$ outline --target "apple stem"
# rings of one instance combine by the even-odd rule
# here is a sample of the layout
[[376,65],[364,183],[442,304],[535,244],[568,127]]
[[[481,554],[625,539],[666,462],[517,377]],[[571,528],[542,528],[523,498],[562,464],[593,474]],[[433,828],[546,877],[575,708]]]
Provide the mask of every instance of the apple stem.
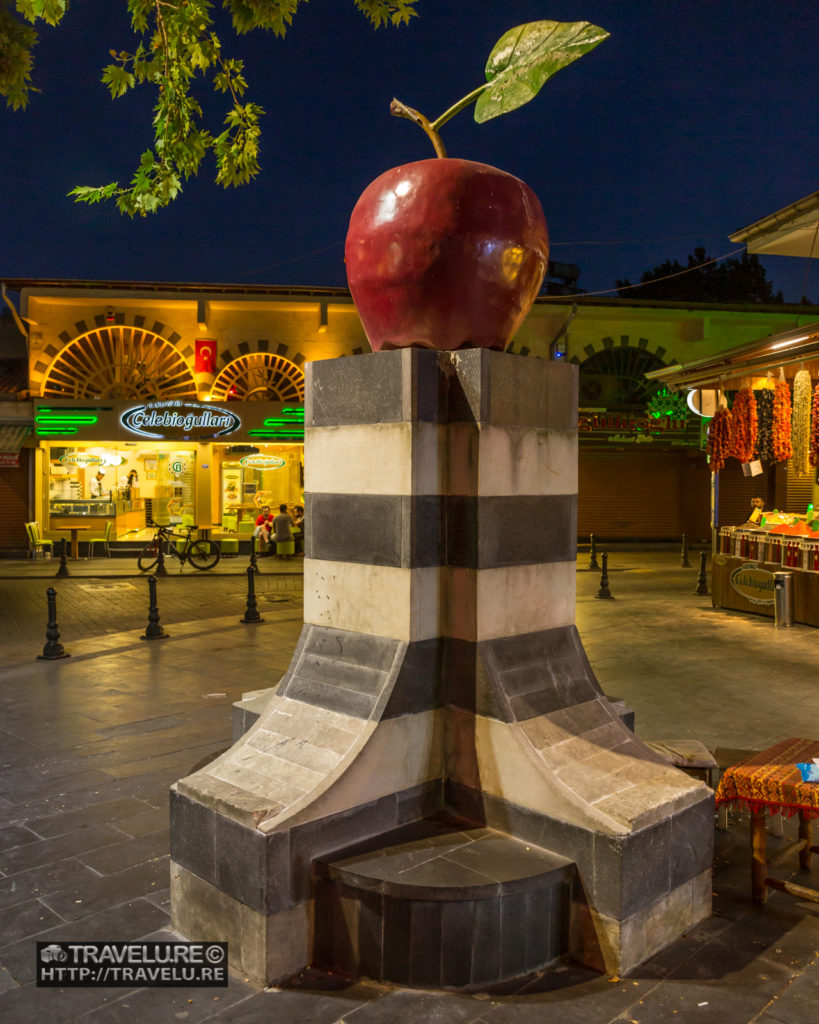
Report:
[[[390,106],[390,111],[392,115],[406,118],[419,125],[429,138],[432,143],[438,158],[446,158],[447,154],[442,141],[436,129],[423,114],[394,98]],[[452,107],[453,113],[457,112]]]
[[442,126],[446,123],[454,116],[470,104],[476,101],[481,94],[486,90],[491,83],[487,82],[472,91],[451,107],[430,124],[430,129],[437,133]]

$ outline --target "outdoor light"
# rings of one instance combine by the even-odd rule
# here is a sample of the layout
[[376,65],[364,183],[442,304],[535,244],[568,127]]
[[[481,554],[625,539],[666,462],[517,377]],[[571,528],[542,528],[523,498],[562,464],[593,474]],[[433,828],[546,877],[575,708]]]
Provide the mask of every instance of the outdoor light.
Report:
[[114,309],[108,308],[105,312],[105,320],[107,324],[114,324],[116,320],[116,314]]

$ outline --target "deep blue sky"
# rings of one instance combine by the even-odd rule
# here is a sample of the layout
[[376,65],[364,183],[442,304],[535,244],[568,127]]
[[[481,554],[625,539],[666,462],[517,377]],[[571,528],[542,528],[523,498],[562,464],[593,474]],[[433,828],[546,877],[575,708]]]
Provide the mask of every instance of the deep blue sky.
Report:
[[[151,97],[146,89],[112,102],[99,78],[111,47],[133,49],[124,16],[125,0],[76,0],[60,29],[42,29],[34,73],[39,92],[24,113],[0,109],[0,276],[344,286],[343,246],[350,210],[366,184],[390,166],[434,155],[420,129],[387,113],[393,95],[433,118],[481,82],[488,52],[505,30],[522,22],[541,19],[591,21],[609,30],[611,38],[556,76],[530,105],[480,126],[466,110],[444,128],[448,154],[495,164],[526,180],[542,200],[553,242],[552,258],[581,265],[580,285],[587,291],[603,290],[668,258],[684,259],[699,244],[715,257],[733,250],[727,234],[819,189],[817,7],[797,0],[418,0],[419,17],[404,28],[373,30],[349,0],[314,0],[300,8],[284,40],[257,32],[225,47],[246,60],[251,97],[265,108],[261,176],[249,186],[225,191],[214,184],[211,163],[171,207],[150,218],[130,220],[111,206],[84,207],[64,197],[72,186],[128,179],[149,139]],[[791,302],[800,299],[807,262],[770,256],[764,260],[770,276]],[[813,261],[806,293],[819,302],[819,261]]]

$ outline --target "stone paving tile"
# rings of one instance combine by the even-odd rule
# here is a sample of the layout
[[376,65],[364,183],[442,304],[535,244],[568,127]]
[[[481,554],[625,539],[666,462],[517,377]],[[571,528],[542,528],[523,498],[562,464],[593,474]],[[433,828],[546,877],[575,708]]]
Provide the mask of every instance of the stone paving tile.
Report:
[[[85,940],[112,941],[130,941],[167,926],[168,914],[145,899],[136,899],[109,907],[105,910],[78,921],[66,922],[37,934],[36,941],[56,942]],[[5,967],[13,978],[20,984],[26,984],[35,978],[35,953],[34,936],[11,944],[0,950],[0,967]],[[4,1021],[2,1000],[0,1000],[0,1019]]]
[[6,946],[24,937],[39,933],[63,922],[67,918],[53,911],[38,900],[28,900],[0,910],[0,947]]
[[37,898],[61,891],[72,885],[80,886],[92,882],[98,877],[98,873],[74,858],[70,858],[51,864],[47,864],[5,877],[0,878],[0,907],[8,907],[25,901],[32,898]]
[[105,1010],[129,994],[127,989],[75,989],[37,988],[31,983],[20,987],[16,987],[0,994],[0,1019],[6,1024],[71,1024],[97,1008]]
[[144,803],[130,796],[115,800],[98,803],[88,807],[84,807],[41,818],[27,819],[27,825],[41,837],[54,837],[94,823],[104,823],[132,816],[147,809]]
[[815,956],[808,970],[794,978],[788,986],[759,1019],[759,1024],[814,1024],[819,1018],[819,965]]
[[169,860],[167,855],[110,875],[103,876],[91,881],[87,880],[64,891],[42,897],[41,902],[65,921],[78,920],[92,915],[120,902],[169,887]]
[[42,837],[42,833],[37,834],[30,829],[22,825],[13,824],[7,827],[0,829],[0,852],[13,848],[37,841]]
[[74,856],[80,853],[109,845],[122,835],[107,825],[94,825],[70,833],[12,849],[0,855],[0,872],[7,874],[15,874],[28,868],[46,864]]
[[[90,851],[79,855],[77,859],[99,874],[109,875],[163,856],[168,853],[168,826],[166,821],[165,827],[154,832],[127,839],[95,851]],[[167,819],[167,808],[165,814]]]

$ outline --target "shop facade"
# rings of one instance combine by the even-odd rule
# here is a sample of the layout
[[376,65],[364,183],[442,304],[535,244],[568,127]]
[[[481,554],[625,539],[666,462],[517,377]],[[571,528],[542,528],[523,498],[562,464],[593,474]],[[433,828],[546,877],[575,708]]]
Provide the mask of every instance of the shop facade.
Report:
[[[145,521],[189,522],[218,532],[226,515],[229,529],[236,532],[262,503],[302,504],[304,368],[310,360],[349,357],[370,350],[351,298],[346,290],[52,281],[6,281],[18,300],[22,347],[28,354],[28,393],[19,397],[29,409],[30,433],[20,452],[28,473],[28,518],[39,522],[45,537],[64,537],[68,518],[82,517],[95,534],[110,520],[113,541],[129,540]],[[708,490],[702,419],[678,405],[665,410],[645,372],[717,353],[788,327],[810,310],[676,306],[668,303],[539,297],[509,350],[524,357],[574,361],[580,372],[578,536],[623,539],[701,538],[708,535]],[[9,522],[0,533],[0,550],[23,546],[23,524]],[[100,468],[104,500],[91,492]],[[213,426],[224,415],[226,427]]]

